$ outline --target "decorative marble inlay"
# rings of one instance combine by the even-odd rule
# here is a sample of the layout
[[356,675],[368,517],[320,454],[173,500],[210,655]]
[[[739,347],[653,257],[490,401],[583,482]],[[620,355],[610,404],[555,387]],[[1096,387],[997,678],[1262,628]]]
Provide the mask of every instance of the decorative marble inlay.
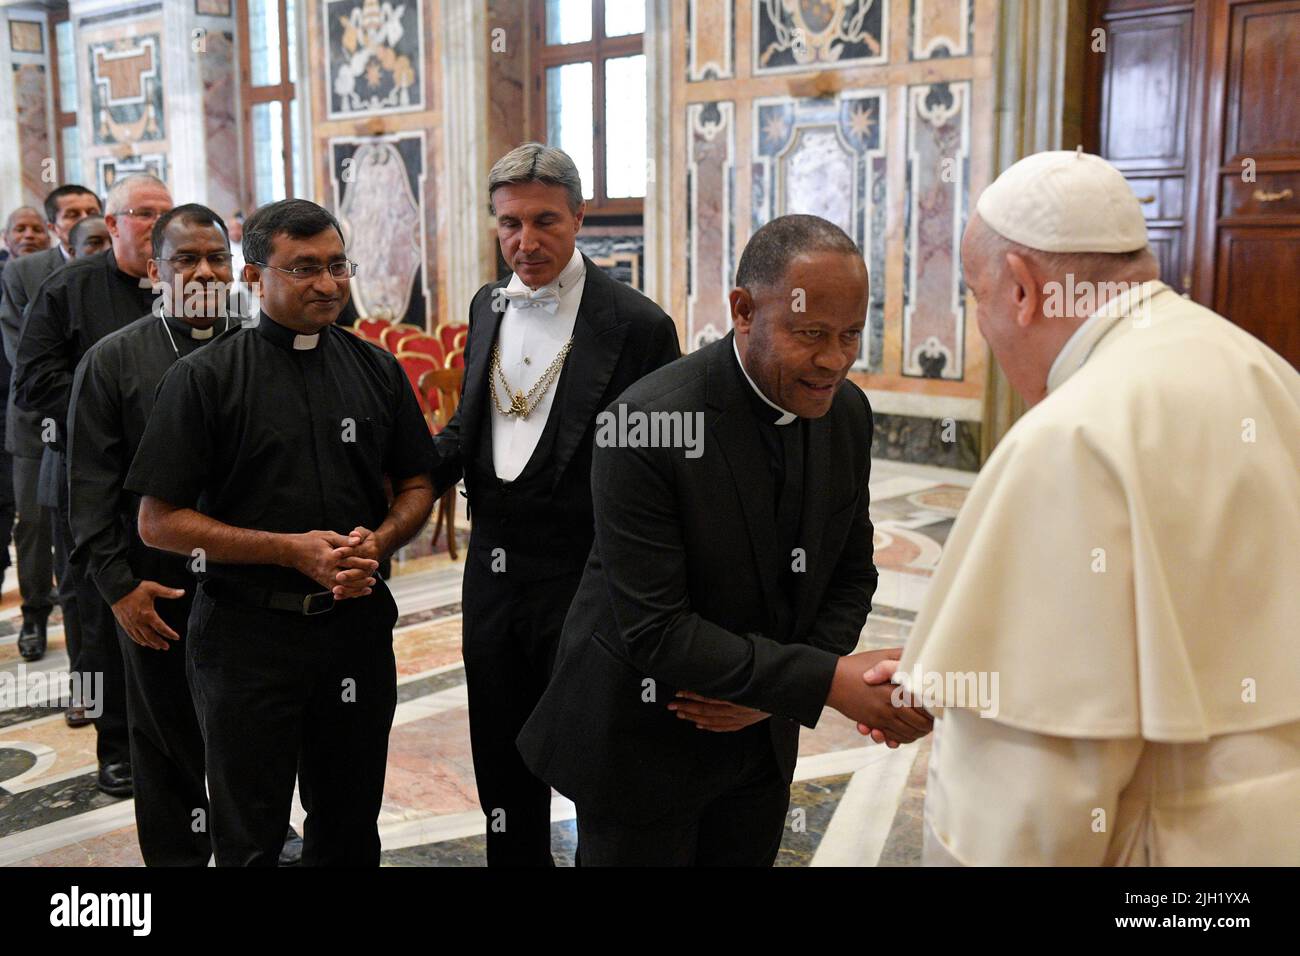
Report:
[[423,196],[425,133],[418,131],[385,137],[367,138],[331,138],[330,144],[334,162],[332,170],[335,204],[351,258],[358,263],[358,271],[351,284],[353,300],[362,316],[387,312],[396,319],[424,327],[428,292],[424,284]]
[[89,45],[91,125],[95,144],[137,143],[143,141],[160,141],[165,138],[162,77],[159,33],[123,37]]
[[718,79],[728,79],[734,77],[734,51],[733,0],[686,0],[686,24],[687,82]]
[[9,23],[10,45],[11,52],[40,54],[44,52],[42,24],[40,22],[12,19]]
[[879,371],[883,350],[884,308],[884,268],[886,164],[884,141],[885,96],[882,90],[855,90],[842,93],[837,99],[762,98],[754,100],[753,145],[752,226],[754,230],[778,216],[794,213],[815,214],[840,226],[862,249],[871,280],[867,331],[857,369]]
[[935,58],[962,57],[971,55],[973,42],[974,0],[911,0],[909,58],[914,61]]
[[375,0],[324,0],[326,87],[329,91],[329,118],[335,119],[367,114],[418,110],[424,107],[423,0],[406,0],[400,3]]
[[753,74],[881,64],[887,61],[888,0],[753,0],[752,22],[753,36]]
[[46,161],[52,154],[49,140],[47,107],[47,80],[45,66],[38,64],[13,64],[13,74],[15,109],[24,203],[39,206],[51,187],[42,175],[46,172]]
[[905,217],[902,373],[907,376],[961,380],[964,376],[965,287],[960,268],[960,243],[967,212],[970,144],[969,117],[970,81],[908,86],[908,134]]
[[104,196],[118,177],[139,172],[148,172],[165,181],[167,180],[167,158],[163,153],[132,155],[120,158],[111,156],[96,156],[97,181],[99,195]]
[[688,148],[686,178],[687,206],[687,285],[686,348],[693,350],[724,336],[730,328],[728,296],[734,276],[734,228],[733,221],[735,142],[734,103],[729,101],[687,104],[686,127]]
[[240,185],[239,164],[230,159],[240,155],[236,95],[237,91],[236,50],[232,33],[225,31],[210,31],[207,35],[207,48],[198,57],[199,74],[203,89],[203,108],[207,163],[208,205],[224,217],[230,217],[240,206]]

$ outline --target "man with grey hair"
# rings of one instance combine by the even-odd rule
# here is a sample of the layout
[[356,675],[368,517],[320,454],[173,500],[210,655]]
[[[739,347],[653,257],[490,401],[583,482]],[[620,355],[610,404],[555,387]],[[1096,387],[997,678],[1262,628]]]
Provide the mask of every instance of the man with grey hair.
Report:
[[84,555],[74,553],[70,526],[66,450],[68,409],[74,373],[81,358],[97,341],[152,311],[155,296],[146,270],[152,254],[151,229],[158,218],[174,206],[166,185],[154,175],[141,172],[118,179],[108,194],[105,219],[113,244],[106,252],[75,259],[43,283],[28,308],[17,349],[14,376],[14,397],[19,407],[41,415],[45,448],[40,480],[42,503],[57,509],[55,533],[56,563],[64,569],[59,578],[59,600],[70,641],[79,638],[81,673],[103,676],[99,700],[83,702],[94,717],[98,737],[99,789],[113,796],[130,796],[133,792],[126,722],[124,668],[112,612],[87,574]]
[[[901,662],[881,665],[868,681],[896,675],[900,701],[917,700],[938,712],[925,803],[925,862],[976,865],[1125,865],[1248,866],[1294,864],[1300,857],[1300,646],[1300,552],[1300,376],[1285,359],[1224,318],[1176,293],[1159,280],[1139,202],[1122,174],[1103,159],[1078,150],[1032,154],[1008,168],[980,197],[962,244],[963,273],[978,302],[977,322],[994,355],[1030,409],[1004,437],[982,470],[954,526]],[[993,698],[971,694],[967,675],[988,675]]]
[[481,288],[471,303],[462,401],[452,421],[436,438],[434,482],[438,496],[464,478],[473,517],[463,588],[465,662],[476,782],[487,825],[488,865],[553,865],[550,847],[550,788],[525,768],[514,740],[547,684],[561,627],[594,537],[590,475],[596,415],[633,381],[680,356],[676,327],[660,308],[637,291],[609,277],[575,248],[585,211],[579,172],[565,152],[530,142],[503,156],[490,170],[488,187],[502,255],[514,275]]

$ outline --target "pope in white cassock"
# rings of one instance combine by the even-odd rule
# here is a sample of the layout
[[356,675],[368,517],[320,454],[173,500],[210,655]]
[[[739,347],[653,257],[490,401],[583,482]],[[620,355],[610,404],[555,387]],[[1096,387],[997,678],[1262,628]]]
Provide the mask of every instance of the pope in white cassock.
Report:
[[[978,302],[978,326],[1012,385],[1032,407],[1000,443],[979,476],[958,519],[901,661],[866,678],[893,677],[937,717],[925,806],[924,862],[978,865],[1263,865],[1300,864],[1300,374],[1259,340],[1160,283],[1137,199],[1119,172],[1100,158],[1075,152],[1047,152],[1015,163],[983,193],[962,242],[963,273]],[[997,677],[992,707],[968,694],[980,672]]]

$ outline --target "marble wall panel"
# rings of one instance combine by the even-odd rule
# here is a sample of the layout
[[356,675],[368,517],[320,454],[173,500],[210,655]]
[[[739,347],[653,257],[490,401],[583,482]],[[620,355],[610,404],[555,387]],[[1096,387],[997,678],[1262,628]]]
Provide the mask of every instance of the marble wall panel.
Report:
[[862,249],[872,280],[867,329],[857,367],[866,372],[880,369],[883,351],[886,154],[884,138],[886,97],[884,90],[854,90],[841,93],[837,98],[760,97],[753,102],[751,223],[754,230],[777,216],[795,213],[815,214],[840,226]]
[[166,140],[163,92],[162,47],[159,32],[115,36],[108,39],[88,42],[85,46],[90,82],[90,118],[94,145],[132,144]]
[[686,42],[687,58],[687,82],[716,79],[727,79],[734,76],[734,51],[733,0],[687,0]]
[[735,104],[729,101],[689,104],[686,109],[687,165],[686,169],[687,219],[686,254],[687,289],[686,328],[687,351],[692,350],[724,336],[730,328],[727,296],[734,278],[735,237],[733,215],[735,180]]
[[206,166],[208,205],[227,219],[240,208],[241,182],[239,164],[231,159],[240,156],[237,101],[238,84],[237,69],[237,49],[231,32],[214,30],[206,33],[206,49],[197,56],[203,100],[203,112],[207,157]]
[[753,0],[751,23],[753,39],[753,73],[758,74],[873,65],[886,62],[888,57],[889,0]]
[[327,92],[329,119],[419,110],[424,108],[424,0],[406,0],[402,3],[379,3],[374,0],[323,0],[324,46],[325,51],[323,84]]
[[423,129],[378,137],[331,137],[329,141],[334,206],[343,229],[350,259],[358,263],[358,272],[352,281],[352,296],[361,315],[387,313],[399,321],[424,327],[429,293],[424,264],[427,260],[423,231],[426,139]]
[[55,171],[47,162],[53,155],[50,142],[47,105],[48,79],[44,64],[13,64],[14,96],[18,135],[18,148],[21,172],[23,203],[40,207],[52,184],[49,180]]
[[974,0],[910,0],[909,58],[914,61],[935,58],[970,56],[972,51],[974,26]]
[[967,214],[970,152],[970,81],[911,85],[907,91],[908,156],[905,195],[903,319],[902,338],[902,375],[912,377],[961,380],[964,374],[965,286],[960,267],[960,242]]

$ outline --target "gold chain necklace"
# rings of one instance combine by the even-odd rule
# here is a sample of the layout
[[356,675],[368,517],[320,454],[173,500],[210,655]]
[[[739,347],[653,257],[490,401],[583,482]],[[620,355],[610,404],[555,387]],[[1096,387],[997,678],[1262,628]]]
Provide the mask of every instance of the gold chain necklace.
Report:
[[[527,394],[512,389],[505,375],[501,364],[498,344],[494,342],[489,373],[489,382],[491,394],[495,405],[502,414],[508,416],[518,414],[523,420],[527,418],[547,392],[556,379],[573,344],[573,338],[571,338],[563,345],[557,355]],[[503,406],[497,394],[496,381],[498,376],[510,402],[509,407]]]

